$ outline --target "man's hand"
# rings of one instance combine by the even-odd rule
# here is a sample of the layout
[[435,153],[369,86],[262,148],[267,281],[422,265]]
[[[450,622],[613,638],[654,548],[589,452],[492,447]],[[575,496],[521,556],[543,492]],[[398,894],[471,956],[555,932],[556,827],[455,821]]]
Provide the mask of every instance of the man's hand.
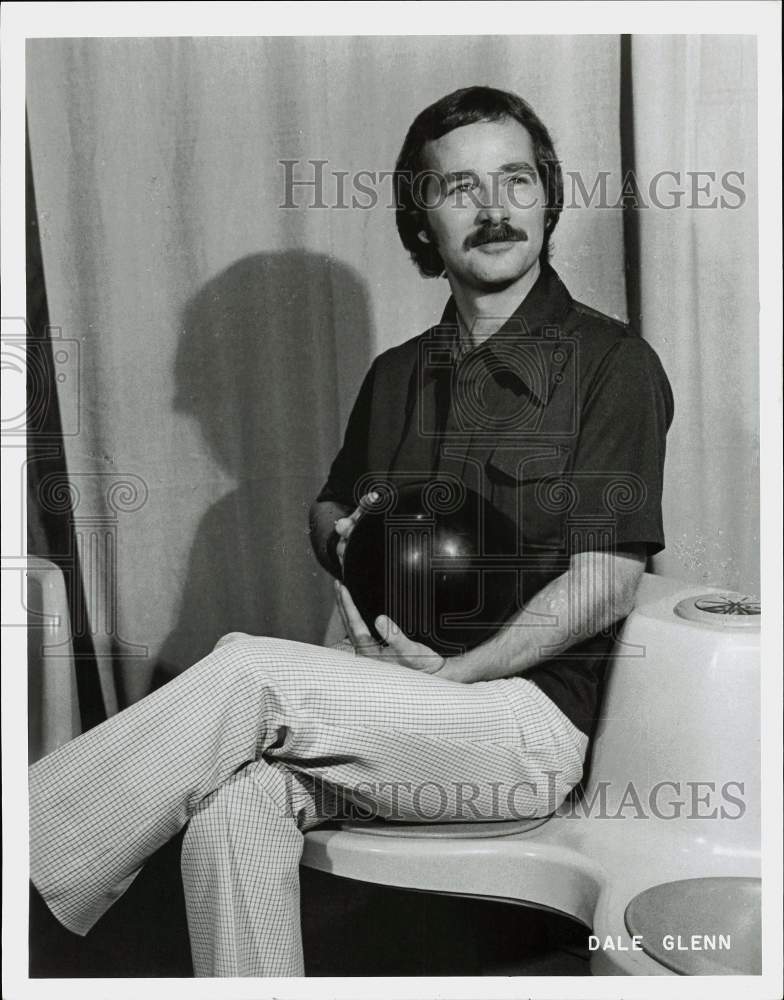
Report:
[[601,632],[630,613],[633,607],[636,591],[645,566],[645,546],[628,545],[613,551],[585,551],[572,556],[569,570],[548,583],[526,603],[525,607],[490,639],[466,653],[449,659],[449,678],[467,683],[490,680],[522,674],[532,667]]
[[340,565],[341,574],[343,570],[345,550],[350,536],[361,517],[381,498],[377,492],[372,491],[360,498],[358,507],[350,514],[334,521],[334,529],[339,538],[335,551]]
[[348,636],[356,652],[361,655],[382,660],[395,662],[412,669],[431,674],[439,673],[446,677],[444,669],[448,661],[425,645],[412,641],[389,617],[382,615],[376,619],[374,625],[385,641],[381,644],[371,634],[355,605],[347,588],[335,580],[336,601]]

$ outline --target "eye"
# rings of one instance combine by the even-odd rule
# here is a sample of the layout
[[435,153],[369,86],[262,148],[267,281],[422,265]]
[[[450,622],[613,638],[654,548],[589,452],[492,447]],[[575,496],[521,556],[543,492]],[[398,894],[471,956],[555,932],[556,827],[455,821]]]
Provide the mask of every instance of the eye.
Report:
[[452,192],[471,190],[475,185],[475,181],[469,177],[456,182],[451,189]]
[[523,174],[512,176],[510,183],[513,185],[522,185],[526,186],[535,183],[534,177],[528,173]]

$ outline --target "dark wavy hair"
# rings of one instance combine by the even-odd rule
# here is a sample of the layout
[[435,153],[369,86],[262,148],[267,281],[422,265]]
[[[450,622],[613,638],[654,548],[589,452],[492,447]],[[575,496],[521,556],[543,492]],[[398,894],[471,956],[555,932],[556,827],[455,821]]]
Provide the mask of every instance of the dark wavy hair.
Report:
[[548,261],[550,251],[550,238],[558,221],[563,204],[563,183],[561,167],[547,129],[530,106],[516,94],[484,86],[474,86],[458,90],[442,98],[422,111],[413,122],[407,134],[397,161],[395,172],[396,224],[402,242],[423,275],[427,277],[437,277],[444,274],[443,261],[434,243],[423,242],[418,234],[427,224],[426,215],[417,196],[417,179],[428,169],[423,156],[425,145],[460,127],[479,122],[510,118],[520,123],[528,132],[533,142],[535,165],[546,194],[545,232],[540,261]]

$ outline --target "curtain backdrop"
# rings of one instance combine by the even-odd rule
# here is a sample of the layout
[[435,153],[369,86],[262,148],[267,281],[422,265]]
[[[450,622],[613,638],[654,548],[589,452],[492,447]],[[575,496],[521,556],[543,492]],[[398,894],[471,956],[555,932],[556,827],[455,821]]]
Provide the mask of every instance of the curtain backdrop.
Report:
[[[318,642],[332,602],[328,582],[310,554],[306,510],[327,471],[364,369],[379,350],[415,335],[438,317],[448,293],[444,281],[420,279],[398,242],[388,196],[373,211],[286,209],[281,160],[328,160],[327,171],[390,170],[413,115],[441,94],[478,81],[523,92],[551,126],[564,159],[586,171],[617,170],[618,41],[612,38],[435,38],[115,39],[30,41],[27,55],[30,140],[51,321],[81,345],[79,378],[62,383],[63,408],[79,407],[79,430],[65,441],[94,640],[110,711],[144,694],[151,684],[191,664],[231,628]],[[625,314],[619,213],[573,213],[558,231],[556,263],[576,294],[617,315]]]
[[[373,210],[304,208],[313,189],[297,189],[298,208],[284,209],[284,159],[301,161],[296,178],[313,177],[306,160],[325,160],[326,201],[331,200],[330,175],[391,169],[409,123],[421,108],[454,88],[481,82],[522,93],[550,126],[564,167],[590,177],[609,171],[611,202],[620,183],[620,40],[616,37],[78,39],[29,41],[27,91],[31,153],[51,322],[78,347],[79,373],[58,385],[74,514],[92,636],[110,713],[207,653],[219,635],[233,629],[318,642],[332,605],[329,583],[310,553],[305,514],[334,454],[361,376],[374,354],[415,334],[438,318],[448,293],[445,281],[421,279],[398,243],[387,185]],[[754,587],[756,550],[750,519],[755,488],[739,493],[736,450],[716,458],[708,418],[751,437],[755,427],[755,385],[731,380],[723,371],[742,360],[750,373],[755,342],[753,272],[736,288],[739,264],[720,227],[750,225],[751,209],[720,219],[642,219],[644,332],[660,351],[675,388],[678,417],[670,442],[669,496],[667,570],[687,578]],[[598,208],[565,212],[556,234],[553,262],[576,298],[626,319],[622,213]],[[653,83],[635,68],[635,133],[641,162],[678,150],[688,162],[694,148],[677,144],[703,131],[703,104],[685,97],[694,80],[685,71],[695,54],[666,39],[649,41],[639,58],[657,59],[657,43],[671,58],[671,78]],[[729,150],[747,105],[738,99],[733,122],[721,122],[722,104],[715,105],[706,155]],[[715,82],[725,50],[702,48],[702,70]]]
[[[675,419],[668,438],[664,502],[667,549],[654,561],[657,572],[759,594],[758,251],[756,176],[756,50],[753,36],[634,36],[632,43],[633,95],[636,171],[645,182],[661,171],[680,172],[690,201],[693,193],[686,171],[705,171],[719,179],[732,170],[743,174],[745,200],[738,208],[695,207],[684,210],[643,209],[639,213],[642,332],[658,352],[671,381],[675,397]],[[723,193],[705,174],[697,182],[700,187],[712,186],[694,200],[706,206]],[[738,204],[740,197],[727,195],[729,204]]]

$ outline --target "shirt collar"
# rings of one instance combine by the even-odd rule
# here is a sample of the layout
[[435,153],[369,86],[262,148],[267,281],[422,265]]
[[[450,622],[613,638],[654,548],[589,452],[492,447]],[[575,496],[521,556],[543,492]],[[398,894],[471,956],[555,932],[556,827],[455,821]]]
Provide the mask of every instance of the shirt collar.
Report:
[[[537,281],[518,307],[498,331],[477,347],[467,348],[461,343],[454,298],[450,297],[438,326],[434,331],[448,343],[452,352],[453,361],[458,361],[469,354],[483,359],[496,377],[503,377],[506,384],[519,393],[526,390],[540,403],[546,403],[551,391],[555,369],[563,367],[568,353],[560,340],[564,321],[574,302],[566,287],[549,264],[544,263]],[[539,360],[532,364],[534,356]]]

